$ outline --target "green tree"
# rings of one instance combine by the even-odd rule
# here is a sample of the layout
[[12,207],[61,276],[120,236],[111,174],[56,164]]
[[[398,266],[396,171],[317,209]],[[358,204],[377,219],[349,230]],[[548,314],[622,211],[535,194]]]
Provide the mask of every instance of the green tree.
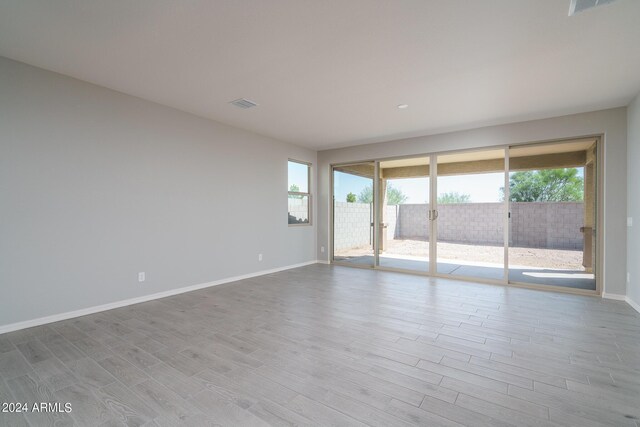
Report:
[[369,204],[373,203],[373,190],[371,185],[370,185],[366,187],[360,192],[356,200],[360,203],[364,203]]
[[469,203],[471,198],[469,194],[463,194],[456,192],[448,192],[442,194],[438,196],[437,200],[438,204],[444,204],[465,203]]
[[349,203],[355,203],[357,198],[356,199],[356,195],[354,193],[350,192],[351,193],[348,193],[346,197],[346,201]]
[[[395,205],[404,203],[408,198],[400,189],[393,187],[390,183],[387,186],[387,205]],[[365,203],[369,204],[373,202],[373,190],[371,184],[370,186],[365,187],[358,196],[358,203]]]
[[408,198],[401,190],[391,186],[392,185],[387,185],[387,205],[394,205],[403,204]]
[[[532,171],[521,171],[511,174],[509,183],[510,191],[510,201],[515,202],[551,202],[574,201],[582,201],[584,196],[584,181],[583,177],[579,176],[577,168],[562,168],[560,169],[548,169]],[[504,200],[504,189],[501,189],[503,196]]]
[[[291,184],[289,188],[289,192],[298,192],[300,191],[299,186],[295,184]],[[294,199],[301,199],[304,197],[301,195],[289,195],[289,198]]]

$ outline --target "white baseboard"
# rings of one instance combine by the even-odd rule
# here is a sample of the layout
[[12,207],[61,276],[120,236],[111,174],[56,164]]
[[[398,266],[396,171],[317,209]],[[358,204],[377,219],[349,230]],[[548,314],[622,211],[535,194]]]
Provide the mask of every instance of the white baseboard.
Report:
[[627,296],[625,300],[627,303],[639,313],[640,313],[640,304],[637,303]]
[[214,286],[282,271],[314,264],[320,262],[315,260],[307,262],[285,266],[217,280],[210,282],[183,287],[161,292],[105,304],[39,318],[14,323],[0,326],[0,334],[6,333],[60,321],[92,314],[126,306],[163,298]]
[[602,295],[602,298],[608,299],[621,301],[625,301],[626,299],[626,295],[619,294],[615,294],[609,293],[604,292]]
[[327,260],[320,260],[320,259],[316,261],[319,264],[327,264],[327,265],[331,263]]

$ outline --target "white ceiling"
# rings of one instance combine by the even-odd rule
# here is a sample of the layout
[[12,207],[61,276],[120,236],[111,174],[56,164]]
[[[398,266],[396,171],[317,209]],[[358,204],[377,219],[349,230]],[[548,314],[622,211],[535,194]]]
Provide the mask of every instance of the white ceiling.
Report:
[[[640,0],[621,0],[568,18],[569,0],[347,0],[101,0],[3,0],[0,4],[0,55],[236,126],[316,149],[344,146],[626,105],[640,89]],[[227,103],[243,96],[260,104],[246,111]],[[407,103],[410,107],[401,111],[395,106]]]

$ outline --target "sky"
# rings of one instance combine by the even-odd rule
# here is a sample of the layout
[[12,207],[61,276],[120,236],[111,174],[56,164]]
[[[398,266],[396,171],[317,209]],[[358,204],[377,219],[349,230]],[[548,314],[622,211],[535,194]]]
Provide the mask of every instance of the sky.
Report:
[[[453,192],[470,195],[470,202],[478,203],[499,202],[501,197],[500,188],[504,186],[504,173],[489,173],[485,174],[475,174],[438,177],[438,195]],[[429,178],[409,178],[389,180],[392,186],[401,190],[408,198],[405,203],[418,204],[427,202],[429,198]],[[350,191],[358,196],[364,188],[372,184],[373,180],[336,171],[334,175],[334,193],[337,201],[346,201],[346,196]],[[578,168],[578,175],[583,177],[583,168]]]
[[308,192],[308,166],[305,164],[289,161],[288,164],[288,189],[290,189],[292,184],[294,184],[298,186],[300,192]]

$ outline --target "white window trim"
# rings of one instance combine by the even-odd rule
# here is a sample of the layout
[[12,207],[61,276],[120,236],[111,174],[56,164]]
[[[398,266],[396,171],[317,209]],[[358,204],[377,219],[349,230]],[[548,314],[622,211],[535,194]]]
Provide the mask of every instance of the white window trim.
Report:
[[[308,192],[294,192],[288,191],[288,195],[287,199],[288,201],[289,196],[303,196],[308,198],[308,203],[307,207],[308,211],[307,216],[309,221],[305,223],[296,223],[294,224],[288,223],[289,227],[312,226],[312,209],[311,180],[311,173],[312,163],[307,162],[290,158],[289,158],[287,163],[287,167],[290,162],[301,164],[307,166],[307,188]],[[288,173],[288,167],[287,170]]]

